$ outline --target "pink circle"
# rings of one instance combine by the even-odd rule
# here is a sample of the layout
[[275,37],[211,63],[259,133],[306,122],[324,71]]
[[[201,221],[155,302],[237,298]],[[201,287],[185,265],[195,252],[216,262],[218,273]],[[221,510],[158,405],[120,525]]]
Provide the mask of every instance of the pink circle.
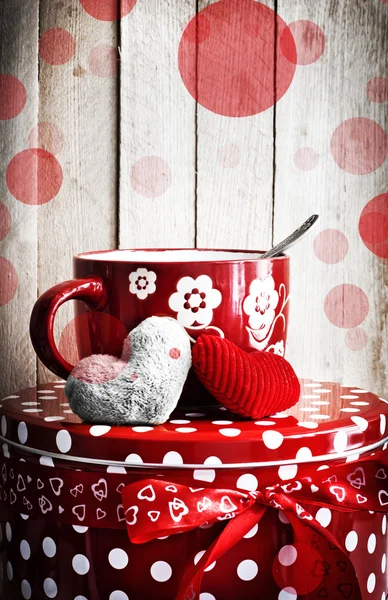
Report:
[[343,260],[348,251],[348,241],[345,235],[341,231],[334,229],[327,229],[320,232],[315,238],[313,248],[314,248],[314,252],[318,259],[327,264],[334,264]]
[[22,82],[15,76],[7,74],[0,74],[0,120],[7,120],[16,117],[24,109],[27,98],[26,90]]
[[112,77],[116,75],[118,63],[118,52],[116,48],[106,44],[99,44],[92,49],[89,55],[88,62],[90,71],[95,75],[99,77]]
[[[286,546],[286,552],[282,548],[278,554],[274,558],[272,566],[272,574],[275,582],[280,589],[285,591],[287,595],[279,594],[278,599],[287,598],[292,599],[304,595],[308,596],[310,592],[316,589],[322,581],[324,575],[324,571],[322,567],[323,561],[322,557],[317,550],[313,549],[310,545],[299,542],[293,542],[291,546]],[[291,590],[288,595],[286,590]],[[291,591],[295,591],[295,596]]]
[[179,348],[174,347],[169,350],[169,356],[173,359],[179,359],[181,355],[181,350],[180,352]]
[[241,159],[241,154],[239,146],[229,143],[231,144],[226,144],[219,149],[218,153],[218,157],[221,165],[226,168],[235,168],[239,163]]
[[295,64],[302,65],[308,65],[317,61],[323,54],[325,47],[325,36],[321,28],[313,22],[306,20],[299,20],[291,23],[288,26],[294,39],[296,49],[296,53],[289,53],[287,46],[283,46],[283,41],[280,37],[280,48],[282,52],[287,59]]
[[[178,57],[179,70],[184,84],[191,96],[207,109],[217,114],[232,117],[243,117],[257,114],[273,106],[287,91],[294,77],[296,53],[295,44],[291,33],[285,22],[270,8],[261,3],[253,1],[230,0],[213,3],[201,10],[189,23],[183,32],[179,46]],[[287,53],[287,59],[281,51],[276,52],[279,38]],[[274,70],[275,54],[277,68],[276,87],[274,79]],[[295,60],[290,62],[289,57]]]
[[135,5],[137,0],[80,0],[82,6],[88,14],[96,19],[103,21],[114,21],[125,16],[131,12]]
[[368,82],[366,90],[368,98],[372,101],[378,103],[382,103],[388,101],[388,79],[383,77],[375,77]]
[[354,351],[362,350],[366,346],[368,342],[368,336],[364,329],[360,328],[361,327],[357,327],[352,329],[347,330],[345,334],[345,343],[347,347]]
[[61,187],[63,178],[62,170],[61,166],[55,157],[50,153],[42,149],[35,148],[22,151],[12,158],[8,166],[6,174],[6,180],[10,193],[18,200],[29,205],[38,205],[43,204],[53,199],[58,193]]
[[312,170],[317,166],[319,157],[318,153],[313,149],[309,147],[304,147],[299,149],[295,152],[294,159],[295,164],[297,168],[304,171],[308,171]]
[[146,156],[137,160],[133,165],[131,171],[131,185],[136,192],[145,197],[152,198],[158,197],[165,193],[171,184],[172,175],[169,165],[161,158],[157,156]]
[[15,269],[12,263],[5,258],[0,256],[0,307],[6,304],[12,299],[16,292],[18,285],[18,277]]
[[333,158],[339,167],[345,171],[350,173],[359,175],[368,174],[374,171],[384,163],[388,150],[388,139],[382,127],[372,120],[367,118],[359,117],[349,119],[340,124],[334,132],[330,144],[331,151]]
[[364,291],[356,285],[350,284],[341,284],[330,290],[325,299],[324,305],[324,309],[326,316],[331,323],[336,326],[342,328],[354,328],[361,324],[365,319],[369,310],[369,301]]
[[363,242],[367,248],[377,256],[384,259],[388,259],[388,193],[377,196],[369,201],[364,208],[360,216],[359,225],[359,233]]
[[[83,350],[83,355],[101,354],[110,355],[116,359],[123,354],[123,343],[126,339],[125,366],[130,358],[130,351],[128,351],[130,343],[130,339],[126,340],[127,334],[126,328],[120,320],[107,313],[90,311],[78,315],[67,324],[63,330],[60,339],[58,347],[61,354],[69,363],[74,365],[80,360],[80,356],[76,342],[77,335],[76,330],[82,336]],[[93,347],[90,343],[90,335],[94,337],[98,338]]]
[[0,202],[0,240],[4,239],[6,237],[10,230],[12,221],[10,212],[7,206],[2,202]]
[[65,29],[61,28],[52,28],[45,31],[41,36],[39,42],[39,55],[45,62],[51,65],[62,65],[70,61],[74,55],[76,50],[76,45],[75,40],[71,33]]
[[95,354],[97,355],[90,356],[77,363],[71,373],[74,378],[89,384],[101,384],[115,379],[121,375],[127,366],[127,362],[114,356],[109,355]]
[[53,123],[45,122],[41,122],[32,129],[28,137],[28,140],[30,148],[40,148],[55,155],[62,151],[64,143],[64,136],[63,132],[59,126]]

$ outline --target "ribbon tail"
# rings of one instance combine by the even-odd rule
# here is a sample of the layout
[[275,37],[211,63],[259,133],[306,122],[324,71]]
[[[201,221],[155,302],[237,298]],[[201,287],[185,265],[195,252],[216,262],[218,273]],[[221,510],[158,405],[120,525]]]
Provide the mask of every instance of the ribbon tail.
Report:
[[355,595],[353,596],[354,600],[361,600],[362,596],[357,577],[352,563],[345,549],[341,543],[311,515],[307,518],[301,518],[298,514],[297,506],[301,509],[300,505],[295,504],[292,502],[287,502],[287,506],[283,509],[286,513],[294,532],[295,541],[305,543],[305,539],[303,535],[303,531],[304,527],[310,528],[328,542],[337,547],[345,557],[353,574],[356,585]]
[[199,562],[188,569],[183,576],[176,600],[193,600],[199,597],[203,574],[206,568],[229,550],[245,536],[261,519],[266,511],[267,507],[255,503],[238,516],[230,520],[222,532],[206,551]]

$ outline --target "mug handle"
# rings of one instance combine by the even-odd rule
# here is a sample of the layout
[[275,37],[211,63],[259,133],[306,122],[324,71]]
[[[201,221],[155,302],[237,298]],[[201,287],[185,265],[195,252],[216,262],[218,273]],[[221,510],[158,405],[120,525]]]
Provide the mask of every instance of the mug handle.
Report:
[[64,359],[59,352],[54,339],[54,322],[56,313],[59,307],[67,301],[75,299],[83,301],[90,310],[102,310],[107,303],[107,291],[101,278],[94,276],[69,280],[53,286],[39,297],[33,308],[30,321],[30,336],[36,354],[46,367],[61,378],[66,379],[74,367]]

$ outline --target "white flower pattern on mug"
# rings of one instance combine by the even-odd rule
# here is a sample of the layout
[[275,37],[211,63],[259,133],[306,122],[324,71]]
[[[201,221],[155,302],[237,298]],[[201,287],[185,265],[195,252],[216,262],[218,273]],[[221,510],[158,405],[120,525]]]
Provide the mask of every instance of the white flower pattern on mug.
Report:
[[155,283],[156,279],[156,275],[153,271],[149,271],[145,268],[138,268],[137,270],[130,273],[129,278],[130,284],[129,289],[130,293],[136,295],[139,299],[143,300],[147,298],[147,296],[155,292],[156,291],[156,287]]
[[278,355],[283,356],[285,352],[284,343],[282,339],[274,344],[266,348],[266,352],[271,352]]
[[278,304],[279,299],[279,295],[275,288],[275,281],[271,275],[267,275],[263,280],[259,278],[252,281],[250,285],[249,294],[245,299],[243,303],[243,310],[249,317],[248,324],[255,332],[255,336],[258,341],[263,341],[267,336],[275,317],[275,310]]
[[185,327],[193,327],[195,322],[203,328],[207,327],[211,322],[213,318],[213,310],[219,306],[222,300],[221,292],[213,287],[212,279],[207,275],[200,275],[196,279],[186,276],[180,279],[177,285],[177,291],[170,296],[169,301],[169,306],[173,311],[177,313],[177,319],[180,324]]

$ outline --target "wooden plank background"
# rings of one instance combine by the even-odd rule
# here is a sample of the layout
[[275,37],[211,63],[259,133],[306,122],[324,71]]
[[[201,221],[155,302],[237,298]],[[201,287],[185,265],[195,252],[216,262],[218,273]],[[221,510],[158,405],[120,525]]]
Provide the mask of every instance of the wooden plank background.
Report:
[[[0,6],[0,73],[14,74],[22,81],[28,94],[25,109],[15,118],[0,120],[0,201],[8,207],[13,221],[10,231],[1,241],[1,255],[14,266],[20,284],[12,298],[0,306],[1,364],[0,394],[4,396],[23,386],[54,379],[53,375],[36,362],[28,334],[29,315],[37,295],[62,280],[72,278],[71,255],[93,249],[136,247],[210,247],[263,249],[280,240],[312,213],[320,213],[320,223],[308,239],[292,250],[291,318],[287,356],[300,375],[336,380],[387,394],[388,324],[387,263],[365,247],[358,232],[359,216],[369,200],[387,191],[387,160],[369,174],[351,174],[338,167],[329,149],[334,130],[347,119],[362,117],[372,119],[388,132],[387,91],[385,101],[375,102],[367,94],[368,81],[376,77],[388,77],[388,3],[378,0],[324,0],[314,3],[307,1],[265,0],[265,4],[278,13],[287,24],[308,20],[320,27],[326,39],[323,55],[310,65],[298,65],[290,88],[274,107],[251,117],[235,118],[218,115],[197,103],[184,86],[178,68],[178,49],[183,30],[193,16],[214,3],[209,0],[137,0],[131,12],[114,21],[114,0],[104,0],[105,13],[95,18],[80,0],[4,0]],[[51,150],[53,144],[63,175],[61,189],[52,201],[32,207],[16,200],[6,185],[6,172],[11,158],[31,144]],[[325,314],[325,299],[330,290],[345,283],[358,287],[368,296],[369,314],[354,328],[335,326]],[[333,264],[319,258],[319,233],[335,229],[348,246],[347,255]],[[54,64],[38,54],[38,40],[48,32],[63,55]],[[72,317],[72,306],[61,309],[56,322],[57,340]],[[41,123],[49,123],[53,133],[48,141],[45,126],[29,135]],[[2,276],[2,297],[6,298],[10,280]],[[67,47],[62,34],[52,30],[64,28]]]

